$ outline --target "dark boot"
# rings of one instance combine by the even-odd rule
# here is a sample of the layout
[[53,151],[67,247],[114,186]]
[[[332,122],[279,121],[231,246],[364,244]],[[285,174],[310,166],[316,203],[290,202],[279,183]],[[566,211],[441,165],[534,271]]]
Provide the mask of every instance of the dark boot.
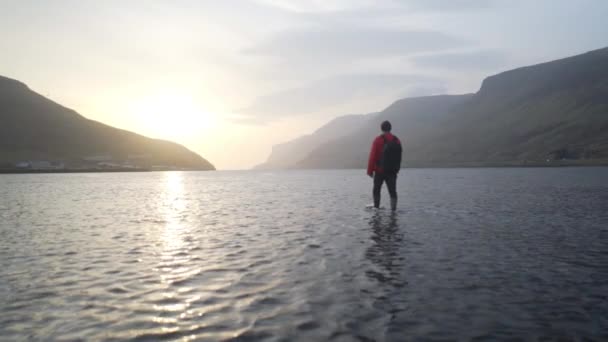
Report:
[[378,194],[374,193],[373,196],[374,206],[375,208],[379,208],[380,204],[380,194]]
[[396,210],[397,204],[397,197],[391,197],[390,201],[391,203],[391,210],[394,211]]

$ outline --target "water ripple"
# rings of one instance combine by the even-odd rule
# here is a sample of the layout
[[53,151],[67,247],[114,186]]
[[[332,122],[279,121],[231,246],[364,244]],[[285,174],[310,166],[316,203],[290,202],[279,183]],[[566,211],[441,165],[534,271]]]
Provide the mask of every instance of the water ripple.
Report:
[[505,169],[405,170],[399,180],[401,208],[396,212],[364,210],[370,199],[369,180],[358,171],[300,171],[268,173],[245,172],[70,175],[3,175],[0,192],[0,340],[74,340],[319,341],[488,340],[608,340],[608,209],[608,173],[606,168],[559,169]]

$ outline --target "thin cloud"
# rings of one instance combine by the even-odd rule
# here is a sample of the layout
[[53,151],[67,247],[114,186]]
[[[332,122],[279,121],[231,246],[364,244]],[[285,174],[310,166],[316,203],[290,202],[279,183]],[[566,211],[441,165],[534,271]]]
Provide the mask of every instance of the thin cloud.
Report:
[[437,89],[439,81],[433,78],[421,75],[387,74],[352,74],[336,76],[328,79],[313,82],[305,86],[286,90],[260,97],[250,106],[239,112],[244,116],[237,120],[242,123],[256,123],[261,124],[284,118],[327,111],[332,108],[360,98],[372,99],[378,97],[393,97],[408,93],[408,89]]
[[376,6],[385,1],[377,0],[334,0],[330,1],[322,0],[253,0],[258,3],[282,9],[287,11],[308,13],[313,12],[331,12],[356,8]]
[[285,31],[244,51],[245,54],[263,56],[275,57],[292,61],[294,65],[298,63],[313,62],[341,61],[368,58],[395,56],[402,56],[414,53],[439,50],[466,46],[470,43],[463,39],[439,32],[429,31],[411,31],[398,29],[366,27],[339,27],[327,27],[290,30]]
[[429,11],[433,12],[438,11],[444,12],[453,11],[464,11],[491,8],[494,4],[495,0],[388,0],[335,0],[331,1],[321,0],[253,0],[257,3],[282,9],[283,10],[302,13],[344,12],[355,11],[363,11],[371,9],[388,9],[393,10],[398,9],[412,11]]
[[463,70],[461,71],[478,70],[483,71],[502,67],[507,64],[508,58],[505,52],[497,50],[483,50],[479,51],[450,53],[443,53],[417,56],[412,58],[411,60],[415,66],[434,69],[449,70]]
[[420,11],[439,12],[467,11],[474,10],[487,9],[493,7],[495,1],[489,0],[448,0],[450,1],[442,0],[397,0],[393,2],[403,6],[410,10]]
[[418,97],[425,96],[440,95],[445,94],[449,91],[444,84],[438,83],[440,84],[435,84],[416,86],[409,89],[405,97]]

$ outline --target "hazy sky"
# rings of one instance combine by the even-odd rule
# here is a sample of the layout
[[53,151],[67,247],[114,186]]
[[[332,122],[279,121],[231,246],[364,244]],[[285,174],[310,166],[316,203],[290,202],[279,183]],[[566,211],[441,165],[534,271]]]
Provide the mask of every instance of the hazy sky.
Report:
[[475,92],[485,76],[512,68],[568,56],[608,46],[608,0],[335,0],[165,0],[37,0],[0,0],[0,75],[15,78],[26,83],[34,90],[92,119],[154,137],[174,140],[201,154],[222,169],[246,168],[266,160],[272,145],[310,132],[335,116],[380,111],[398,98],[430,94]]

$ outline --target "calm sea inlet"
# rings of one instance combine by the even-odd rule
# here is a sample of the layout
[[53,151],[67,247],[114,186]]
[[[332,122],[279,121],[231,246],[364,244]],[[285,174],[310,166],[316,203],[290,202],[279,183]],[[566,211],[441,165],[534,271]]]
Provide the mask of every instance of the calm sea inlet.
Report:
[[[371,201],[371,181],[362,171],[196,172],[0,175],[0,340],[47,340],[358,341],[555,339],[560,338],[608,340],[608,168],[405,169],[398,179],[399,211],[365,209]],[[383,205],[388,206],[387,191],[383,188]]]

